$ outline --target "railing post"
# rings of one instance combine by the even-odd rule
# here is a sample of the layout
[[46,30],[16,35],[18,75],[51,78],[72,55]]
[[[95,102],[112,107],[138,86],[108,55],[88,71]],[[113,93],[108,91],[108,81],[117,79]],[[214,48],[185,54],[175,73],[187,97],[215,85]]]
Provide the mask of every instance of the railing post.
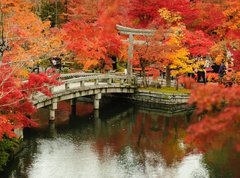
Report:
[[109,77],[108,82],[109,85],[112,84],[113,79],[111,77],[110,79]]
[[95,85],[98,85],[99,83],[99,79],[97,79],[99,78],[95,79]]
[[120,83],[120,85],[123,85],[124,84],[124,80],[125,79],[121,78]]
[[69,83],[65,83],[65,90],[67,90],[71,87],[69,87],[70,84]]
[[49,89],[52,94],[54,93],[54,87],[50,87],[50,89]]
[[84,80],[80,81],[80,87],[84,87],[84,81],[82,81]]

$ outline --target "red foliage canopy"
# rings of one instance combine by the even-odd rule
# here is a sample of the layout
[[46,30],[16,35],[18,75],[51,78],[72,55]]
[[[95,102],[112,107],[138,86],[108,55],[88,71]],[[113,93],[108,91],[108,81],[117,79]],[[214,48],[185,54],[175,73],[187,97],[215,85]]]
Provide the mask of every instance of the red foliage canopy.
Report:
[[214,43],[212,41],[208,36],[207,34],[206,34],[202,31],[197,31],[193,32],[185,30],[185,39],[184,37],[183,41],[189,50],[192,56],[196,56],[200,55],[201,56],[205,56],[209,53],[210,49]]
[[27,127],[34,126],[38,125],[32,121],[27,117],[35,112],[35,108],[31,102],[31,96],[37,92],[41,92],[48,96],[51,96],[48,86],[55,85],[59,83],[56,79],[59,76],[57,75],[48,76],[48,74],[35,74],[33,73],[29,75],[28,81],[23,81],[15,76],[15,70],[17,69],[7,65],[0,66],[0,84],[1,88],[0,95],[0,113],[1,111],[0,120],[0,141],[4,133],[11,138],[15,136],[14,129]]

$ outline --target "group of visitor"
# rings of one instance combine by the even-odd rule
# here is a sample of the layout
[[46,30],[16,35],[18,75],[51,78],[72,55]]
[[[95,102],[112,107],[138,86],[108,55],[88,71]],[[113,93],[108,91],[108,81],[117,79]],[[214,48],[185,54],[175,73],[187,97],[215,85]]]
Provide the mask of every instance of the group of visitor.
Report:
[[[206,71],[206,67],[204,65],[200,65],[198,69],[194,71],[196,72],[196,75],[195,75],[197,82],[202,83],[206,83],[207,81],[207,73],[217,73],[220,81],[227,73],[227,68],[223,61],[220,65],[218,65],[215,63],[214,62],[212,66],[210,67],[212,68],[207,68],[208,70]],[[231,70],[230,68],[229,70]]]
[[62,64],[61,62],[61,58],[56,56],[55,56],[51,58],[51,61],[53,68],[60,70],[61,70]]

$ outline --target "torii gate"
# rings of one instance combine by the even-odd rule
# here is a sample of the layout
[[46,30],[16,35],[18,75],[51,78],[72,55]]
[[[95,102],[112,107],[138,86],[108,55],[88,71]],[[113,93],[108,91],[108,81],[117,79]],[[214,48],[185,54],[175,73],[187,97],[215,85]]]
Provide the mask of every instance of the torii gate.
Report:
[[133,44],[142,44],[146,43],[146,41],[138,40],[134,40],[134,35],[138,35],[149,36],[154,34],[155,32],[155,30],[140,29],[136,29],[122,26],[117,24],[116,27],[120,34],[129,35],[129,36],[128,40],[123,40],[123,42],[129,42],[128,53],[127,70],[127,74],[130,76],[132,76],[132,66],[131,62],[130,62],[133,57]]

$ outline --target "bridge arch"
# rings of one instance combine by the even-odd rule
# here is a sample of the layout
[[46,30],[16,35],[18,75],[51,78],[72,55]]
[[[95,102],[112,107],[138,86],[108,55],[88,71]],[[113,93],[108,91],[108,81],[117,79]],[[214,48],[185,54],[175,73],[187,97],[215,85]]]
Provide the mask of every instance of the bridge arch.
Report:
[[64,74],[66,75],[61,75],[60,80],[62,80],[62,84],[51,88],[50,89],[53,95],[52,97],[48,97],[40,93],[34,94],[32,101],[34,105],[35,105],[37,109],[45,107],[49,107],[50,111],[50,120],[55,120],[55,112],[57,108],[58,102],[68,100],[72,100],[72,105],[77,104],[74,101],[76,98],[84,96],[93,96],[94,100],[94,109],[99,109],[99,101],[104,93],[134,93],[136,86],[136,81],[135,77],[131,77],[130,81],[128,76],[119,74],[112,75],[104,74]]

